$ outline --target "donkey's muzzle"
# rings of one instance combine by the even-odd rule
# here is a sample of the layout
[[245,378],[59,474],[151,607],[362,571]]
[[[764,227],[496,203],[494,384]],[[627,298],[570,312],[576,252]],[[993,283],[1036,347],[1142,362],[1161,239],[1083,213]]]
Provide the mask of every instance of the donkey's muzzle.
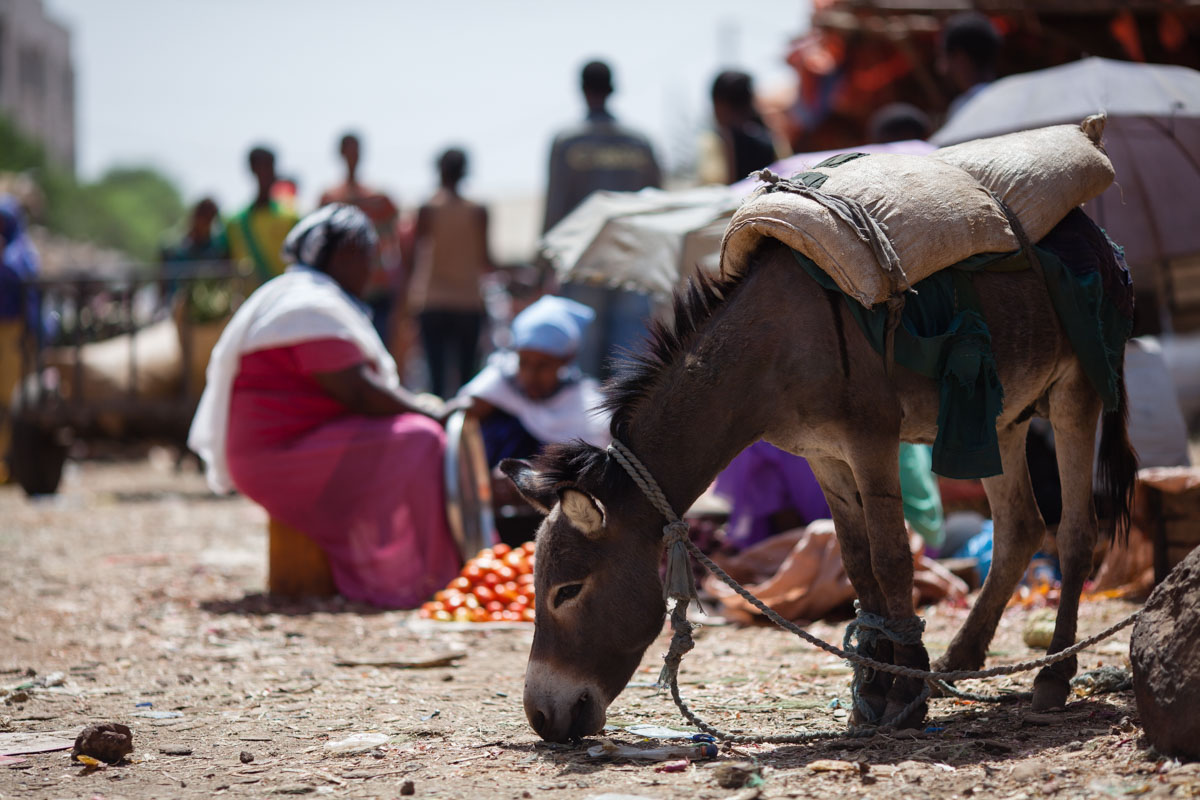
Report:
[[593,688],[568,679],[531,661],[527,676],[524,697],[524,705],[527,719],[537,734],[547,741],[560,742],[574,741],[601,731],[605,722],[607,705]]

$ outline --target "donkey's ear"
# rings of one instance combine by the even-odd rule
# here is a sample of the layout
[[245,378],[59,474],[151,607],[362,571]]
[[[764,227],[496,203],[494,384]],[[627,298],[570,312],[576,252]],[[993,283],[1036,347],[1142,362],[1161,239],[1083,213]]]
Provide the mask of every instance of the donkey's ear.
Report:
[[554,490],[545,487],[539,479],[539,474],[529,462],[518,459],[508,458],[501,461],[499,465],[501,470],[513,483],[521,495],[537,510],[544,515],[549,513],[554,504],[558,501],[558,497]]
[[603,509],[598,500],[583,491],[571,488],[564,488],[559,493],[562,511],[572,526],[589,538],[596,538],[602,533],[604,525],[604,518]]

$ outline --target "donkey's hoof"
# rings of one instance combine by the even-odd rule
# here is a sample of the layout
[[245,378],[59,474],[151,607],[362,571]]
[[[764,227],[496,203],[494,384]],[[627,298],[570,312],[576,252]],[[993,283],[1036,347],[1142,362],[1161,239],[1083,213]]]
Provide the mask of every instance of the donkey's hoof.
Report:
[[862,708],[856,703],[852,709],[849,718],[849,725],[853,728],[878,725],[884,716],[887,705],[887,700],[884,692],[871,691],[872,687],[868,685],[861,690],[858,697],[859,703],[864,704],[866,708]]
[[902,718],[893,720],[898,715],[907,707],[908,703],[893,700],[888,703],[882,718],[883,722],[895,728],[904,729],[919,728],[923,726],[928,710],[928,702],[923,702]]
[[1070,690],[1070,682],[1065,678],[1048,668],[1040,672],[1034,682],[1032,708],[1034,712],[1042,712],[1065,706]]

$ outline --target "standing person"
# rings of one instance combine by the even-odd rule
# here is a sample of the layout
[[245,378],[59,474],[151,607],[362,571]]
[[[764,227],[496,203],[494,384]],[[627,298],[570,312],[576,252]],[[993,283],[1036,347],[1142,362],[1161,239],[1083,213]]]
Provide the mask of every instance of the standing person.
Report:
[[436,163],[440,178],[440,186],[431,199],[419,209],[412,243],[414,272],[411,289],[411,303],[419,318],[420,333],[428,365],[432,393],[444,397],[452,395],[474,374],[478,358],[478,347],[485,315],[479,280],[493,268],[488,252],[488,215],[486,207],[462,197],[458,188],[467,171],[467,155],[460,148],[450,148],[441,154]]
[[947,121],[954,116],[965,103],[996,78],[1002,38],[988,18],[978,11],[965,11],[954,15],[948,19],[941,34],[938,68],[950,83],[955,95],[946,112]]
[[218,208],[213,198],[205,197],[196,203],[188,217],[186,230],[180,238],[165,245],[161,251],[163,289],[164,299],[169,301],[176,291],[178,278],[185,271],[187,263],[223,261],[229,259],[229,251],[223,228],[220,224]]
[[397,229],[399,218],[398,208],[386,193],[363,184],[359,181],[358,170],[361,157],[361,139],[354,133],[346,133],[340,140],[339,153],[345,164],[346,176],[342,183],[325,191],[320,198],[320,204],[345,203],[359,207],[371,222],[379,239],[379,261],[372,269],[363,298],[371,309],[374,326],[385,343],[391,341],[389,323],[396,301],[395,295],[402,287],[399,277],[400,257]]
[[227,226],[228,243],[232,259],[242,265],[248,265],[259,283],[281,274],[285,266],[282,254],[282,246],[287,235],[298,220],[297,215],[272,199],[272,189],[277,179],[275,154],[265,147],[257,146],[249,152],[248,163],[257,184],[257,193],[253,202],[230,220]]
[[729,184],[742,180],[754,171],[767,167],[777,159],[777,151],[770,135],[754,105],[754,90],[751,76],[743,71],[727,70],[718,74],[713,83],[711,93],[715,126],[701,141],[699,161],[699,179],[704,184]]
[[456,406],[431,398],[415,397],[400,385],[396,367],[356,296],[365,288],[376,245],[372,223],[354,206],[331,204],[305,217],[287,238],[286,255],[294,265],[256,290],[234,313],[212,353],[207,383],[189,433],[189,445],[204,459],[211,489],[222,494],[235,488],[264,507],[271,516],[309,536],[326,553],[337,589],[349,599],[385,607],[414,608],[453,578],[459,568],[459,556],[446,521],[443,470],[445,435],[440,423]]
[[601,61],[592,61],[584,66],[581,75],[581,86],[587,109],[584,123],[561,132],[555,139],[551,150],[543,232],[550,229],[595,190],[634,191],[647,187],[661,187],[661,173],[649,141],[642,134],[619,124],[606,105],[614,90],[610,66]]
[[[643,135],[618,123],[606,106],[614,90],[611,68],[604,61],[590,61],[581,71],[581,87],[588,114],[583,123],[562,132],[555,138],[551,151],[543,231],[549,230],[594,191],[637,191],[645,187],[661,187],[661,172],[650,143]],[[586,373],[602,377],[607,375],[607,357],[614,349],[632,346],[643,334],[653,306],[651,298],[643,293],[579,283],[567,283],[561,287],[561,295],[583,303],[596,311],[596,321],[586,336],[577,356],[579,364]]]

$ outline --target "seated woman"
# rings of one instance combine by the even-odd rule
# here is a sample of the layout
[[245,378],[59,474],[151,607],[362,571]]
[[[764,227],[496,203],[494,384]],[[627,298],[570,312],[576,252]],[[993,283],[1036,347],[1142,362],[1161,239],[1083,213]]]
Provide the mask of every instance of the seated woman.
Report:
[[337,589],[350,600],[397,608],[415,607],[455,577],[460,559],[445,520],[442,461],[445,440],[440,421],[450,410],[441,400],[414,397],[400,386],[396,366],[356,296],[363,290],[376,252],[376,237],[369,219],[354,206],[332,203],[301,220],[288,236],[283,251],[293,266],[255,291],[234,314],[212,352],[205,389],[192,425],[188,445],[206,461],[209,485],[220,494],[236,489],[262,505],[271,516],[311,537],[326,552]]
[[[480,420],[489,467],[494,469],[503,458],[530,458],[545,444],[581,439],[602,447],[609,442],[609,415],[598,408],[601,399],[595,379],[584,377],[573,363],[585,331],[595,316],[592,308],[566,298],[547,295],[537,300],[514,318],[511,328],[513,350],[494,353],[482,371],[460,390],[459,398],[469,398]],[[502,489],[508,482],[506,478],[496,486]]]

